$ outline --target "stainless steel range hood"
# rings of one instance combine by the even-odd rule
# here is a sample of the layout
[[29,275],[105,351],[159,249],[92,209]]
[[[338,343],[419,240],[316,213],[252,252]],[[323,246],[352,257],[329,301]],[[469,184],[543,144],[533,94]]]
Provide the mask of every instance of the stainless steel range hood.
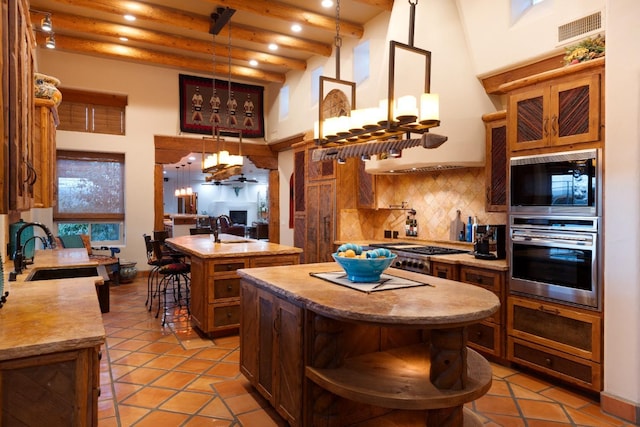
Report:
[[[416,147],[402,150],[401,157],[381,160],[374,157],[365,164],[365,171],[372,174],[391,174],[412,173],[470,167],[482,167],[485,163],[485,146],[484,131],[480,135],[470,136],[465,140],[449,135],[448,141],[434,149],[427,149],[420,147]],[[438,129],[437,132],[447,135],[446,131]]]

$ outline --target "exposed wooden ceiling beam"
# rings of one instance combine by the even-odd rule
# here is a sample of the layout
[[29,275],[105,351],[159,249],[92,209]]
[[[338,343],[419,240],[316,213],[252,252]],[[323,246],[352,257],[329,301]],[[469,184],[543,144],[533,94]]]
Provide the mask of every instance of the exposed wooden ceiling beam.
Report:
[[[210,17],[182,11],[181,10],[134,1],[116,0],[55,0],[56,2],[100,11],[120,16],[126,13],[134,13],[138,19],[205,33],[209,33]],[[328,57],[332,54],[332,48],[330,44],[316,42],[273,32],[269,32],[255,28],[234,24],[232,30],[232,38],[258,43],[266,45],[273,42],[278,43],[281,47],[300,50]],[[218,34],[222,37],[229,37],[229,25]]]
[[355,0],[353,1],[373,6],[378,7],[387,11],[391,11],[393,7],[394,1],[395,0]]
[[[56,48],[62,51],[77,52],[111,57],[115,59],[126,60],[142,63],[151,63],[183,69],[188,69],[207,73],[211,73],[213,68],[212,60],[207,60],[144,49],[124,46],[117,44],[76,38],[56,33]],[[255,80],[266,82],[285,83],[285,74],[267,72],[254,68],[231,65],[230,74],[228,65],[217,63],[215,69],[215,73],[221,75],[231,75],[231,77]],[[39,45],[44,44],[44,35],[38,33],[37,40]]]
[[[211,4],[226,6],[238,10],[246,11],[267,17],[280,19],[290,23],[297,22],[312,27],[328,31],[334,33],[336,28],[335,17],[320,14],[292,6],[278,1],[270,0],[208,0]],[[357,38],[362,38],[364,33],[364,29],[362,25],[357,24],[341,20],[340,25],[341,35]]]
[[[74,31],[84,32],[98,36],[104,36],[117,38],[124,35],[131,41],[140,42],[197,53],[205,53],[213,55],[214,46],[213,42],[190,38],[133,27],[59,12],[55,12],[56,35],[65,34],[65,31]],[[254,59],[265,64],[284,67],[289,69],[306,70],[306,61],[238,48],[231,47],[231,55],[232,59],[247,61]],[[228,57],[227,45],[215,44],[215,55],[219,57]],[[38,14],[32,13],[32,22],[38,18]]]

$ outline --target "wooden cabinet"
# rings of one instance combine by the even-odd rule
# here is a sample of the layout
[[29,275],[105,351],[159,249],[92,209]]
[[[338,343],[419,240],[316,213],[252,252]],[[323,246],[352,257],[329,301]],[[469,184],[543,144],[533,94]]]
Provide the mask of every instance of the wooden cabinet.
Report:
[[508,140],[510,152],[525,150],[572,145],[581,143],[598,142],[601,138],[601,126],[604,122],[603,112],[604,58],[543,73],[503,85],[500,88],[509,92],[507,113],[508,117]]
[[512,296],[508,300],[507,352],[508,360],[556,377],[578,386],[596,391],[602,391],[602,350],[603,346],[602,327],[602,315],[598,313],[543,301]]
[[486,136],[486,159],[485,174],[486,188],[485,192],[486,198],[485,209],[489,212],[503,212],[507,210],[507,129],[506,111],[504,110],[495,113],[484,115],[482,120],[485,122]]
[[304,376],[303,365],[303,338],[302,334],[303,310],[298,306],[243,281],[241,285],[241,305],[242,309],[240,357],[240,369],[253,385],[287,421],[290,426],[301,426],[302,402],[302,385]]
[[333,248],[333,244],[336,238],[335,199],[335,180],[322,181],[308,185],[306,191],[307,202],[306,221],[306,238],[303,255],[305,263],[318,262],[325,262],[332,261],[331,255]]
[[33,155],[34,174],[32,179],[33,187],[34,207],[50,207],[54,206],[56,199],[56,137],[57,115],[55,103],[51,100],[39,99],[35,99],[34,132],[34,143],[35,149]]
[[268,255],[227,258],[207,258],[191,257],[191,297],[190,306],[192,323],[205,333],[215,336],[238,332],[240,321],[240,279],[236,271],[245,268],[298,264],[299,254],[285,255]]
[[431,261],[431,275],[441,278],[452,280],[458,280],[458,268],[457,264],[452,264],[441,262]]
[[33,193],[33,158],[34,152],[33,141],[34,83],[33,79],[35,42],[35,37],[31,27],[28,1],[24,0],[2,1],[2,20],[3,42],[3,51],[2,72],[4,77],[2,106],[3,110],[5,143],[4,153],[9,155],[3,159],[4,181],[9,183],[2,190],[8,189],[8,194],[2,197],[3,203],[0,212],[6,213],[10,210],[26,210],[32,207]]
[[365,161],[357,161],[357,183],[356,187],[357,193],[357,208],[362,209],[372,209],[376,208],[376,176],[368,173],[365,170]]
[[501,303],[500,309],[487,319],[479,323],[469,326],[468,333],[469,346],[484,353],[500,358],[504,358],[505,334],[504,317],[506,300],[505,281],[506,272],[501,271],[497,271],[467,266],[460,266],[459,281],[482,287],[492,292],[497,296]]
[[294,199],[294,245],[303,249],[302,262],[307,263],[330,261],[333,243],[336,238],[336,194],[335,161],[326,161],[316,162],[312,160],[312,153],[316,148],[314,144],[309,142],[298,145],[294,156],[294,184],[295,188]]
[[82,349],[42,355],[0,362],[0,425],[42,425],[43,420],[46,420],[46,425],[63,427],[72,426],[98,426],[98,412],[100,353],[99,346]]

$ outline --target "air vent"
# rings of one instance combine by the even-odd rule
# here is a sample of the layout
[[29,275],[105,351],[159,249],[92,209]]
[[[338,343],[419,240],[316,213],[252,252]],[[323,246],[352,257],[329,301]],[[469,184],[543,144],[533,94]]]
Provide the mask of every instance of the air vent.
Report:
[[594,36],[599,33],[604,33],[602,10],[598,12],[559,26],[558,29],[558,46],[563,46],[585,38],[589,36]]

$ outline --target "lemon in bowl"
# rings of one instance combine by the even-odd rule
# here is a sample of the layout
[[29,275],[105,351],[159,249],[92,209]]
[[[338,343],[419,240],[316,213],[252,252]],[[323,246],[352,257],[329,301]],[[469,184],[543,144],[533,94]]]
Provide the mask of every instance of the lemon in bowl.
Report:
[[382,251],[376,249],[369,251],[362,251],[354,256],[348,256],[350,253],[340,251],[331,255],[334,259],[342,268],[345,272],[349,280],[353,282],[364,283],[371,283],[378,282],[382,273],[392,264],[397,255],[390,252],[386,249]]

